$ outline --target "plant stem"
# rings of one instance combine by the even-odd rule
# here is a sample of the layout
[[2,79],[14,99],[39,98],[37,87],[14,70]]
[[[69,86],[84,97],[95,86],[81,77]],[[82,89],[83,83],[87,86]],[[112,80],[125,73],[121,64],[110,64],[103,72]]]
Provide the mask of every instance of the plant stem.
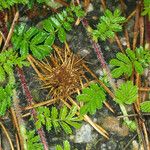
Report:
[[17,96],[16,90],[14,88],[13,93],[13,109],[14,109],[16,113],[17,123],[18,121],[19,131],[21,132],[19,132],[21,136],[20,143],[21,141],[23,145],[23,149],[25,150],[29,150],[27,148],[27,140],[26,129],[24,121],[21,116],[23,116],[21,114],[21,110],[19,106],[19,100]]
[[146,45],[146,49],[150,49],[150,21],[148,17],[149,16],[144,17],[146,18],[145,21],[145,27],[146,25],[145,29],[146,33],[145,31],[146,35],[145,37]]
[[6,41],[2,49],[2,51],[6,49],[8,46],[12,36],[16,22],[18,21],[19,15],[19,11],[17,11],[13,20],[13,22],[9,31],[8,35],[6,39]]
[[[102,53],[100,45],[95,41],[94,40],[90,38],[90,41],[93,47],[95,52],[96,52],[97,57],[100,62],[102,66],[104,72],[105,71],[107,73],[109,82],[111,86],[114,91],[116,90],[116,86],[112,79],[109,67],[107,65],[106,61],[104,60],[103,53]],[[90,36],[91,27],[89,25],[87,20],[85,19],[83,19],[82,22],[83,25],[88,32],[89,30],[88,35]],[[124,105],[120,104],[119,104],[121,111],[123,114],[123,115],[127,116],[127,114],[128,116],[127,111]],[[128,125],[129,123],[129,118],[127,117],[125,117],[124,120]],[[115,96],[111,97],[114,98],[114,97]]]
[[[107,65],[106,61],[104,59],[102,51],[100,46],[97,42],[90,38],[90,41],[93,47],[99,61],[100,61],[102,68],[105,73],[107,73],[110,84],[113,89],[116,89],[116,86],[112,79],[110,72],[110,70],[108,66]],[[82,22],[83,25],[87,31],[91,31],[90,30],[91,27],[89,25],[87,20],[85,19],[83,19]],[[90,33],[88,32],[89,37],[90,35]]]
[[[30,105],[31,105],[35,102],[33,102],[33,98],[27,86],[26,80],[22,69],[18,67],[16,67],[17,73],[20,79],[22,87],[24,91],[27,98],[27,100],[29,104]],[[38,129],[37,131],[40,137],[42,143],[44,147],[44,150],[48,150],[48,146],[45,136],[45,134],[42,128]],[[36,119],[37,114],[35,109],[33,108],[31,111],[31,113],[33,117],[35,122],[37,121],[37,117]]]

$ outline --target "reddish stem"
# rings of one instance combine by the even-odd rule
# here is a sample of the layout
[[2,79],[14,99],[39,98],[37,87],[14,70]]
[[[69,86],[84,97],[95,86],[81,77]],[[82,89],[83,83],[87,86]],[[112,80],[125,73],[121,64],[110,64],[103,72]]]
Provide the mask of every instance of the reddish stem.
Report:
[[[112,79],[111,75],[110,70],[103,56],[102,49],[101,51],[101,46],[95,41],[92,39],[90,33],[87,33],[90,38],[90,41],[97,56],[97,57],[101,64],[103,70],[107,72],[105,73],[107,73],[110,84],[114,90],[115,88],[116,90],[116,86]],[[83,20],[82,18],[82,23],[86,30],[88,31],[89,26],[90,28],[88,21],[84,18]]]
[[[90,41],[97,55],[97,57],[101,63],[103,69],[107,69],[108,71],[108,68],[104,59],[103,54],[101,50],[101,49],[100,45],[90,38]],[[84,20],[83,18],[82,23],[85,28],[88,28],[89,25],[87,20],[85,18]]]
[[[33,104],[33,98],[31,94],[27,85],[23,70],[21,68],[17,67],[16,68],[17,72],[19,79],[20,77],[21,84],[26,96],[27,100],[29,104],[29,105]],[[42,128],[38,129],[37,131],[41,139],[42,144],[43,142],[44,150],[48,150],[48,146],[45,136],[45,134]],[[35,122],[37,121],[37,117],[36,119],[37,114],[35,109],[32,109],[31,113],[33,117]]]
[[145,28],[146,32],[145,31],[146,34],[146,43],[148,43],[149,44],[149,48],[150,48],[150,21],[148,15],[146,18],[146,23],[145,21],[146,26],[146,30]]
[[1,11],[0,12],[0,25],[3,35],[4,33],[5,39],[7,36],[8,32],[7,27],[5,21],[5,13]]

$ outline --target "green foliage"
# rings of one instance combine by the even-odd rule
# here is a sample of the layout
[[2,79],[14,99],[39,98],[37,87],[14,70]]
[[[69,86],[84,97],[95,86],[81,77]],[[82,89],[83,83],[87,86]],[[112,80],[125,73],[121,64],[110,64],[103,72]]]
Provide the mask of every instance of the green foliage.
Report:
[[7,108],[9,108],[11,104],[11,100],[12,92],[13,87],[9,84],[7,84],[5,88],[1,87],[0,88],[0,116],[1,116],[5,115]]
[[29,53],[31,51],[33,55],[34,56],[39,59],[41,60],[42,59],[50,53],[52,49],[51,46],[51,45],[46,44],[45,41],[49,36],[45,31],[40,30],[35,27],[29,27],[31,28],[27,29],[26,25],[22,24],[16,28],[15,33],[12,38],[12,41],[13,47],[16,51],[19,50],[22,57],[27,57],[27,56]]
[[82,94],[81,94],[77,96],[77,100],[82,102],[85,104],[81,107],[80,112],[81,114],[85,114],[89,112],[90,114],[94,114],[96,111],[96,109],[98,109],[102,108],[103,102],[105,101],[106,97],[106,95],[104,91],[98,84],[93,83],[89,86],[91,87],[84,88],[82,91]]
[[113,14],[110,10],[107,9],[104,14],[104,16],[100,17],[100,21],[97,26],[97,29],[95,30],[93,30],[93,39],[97,41],[98,37],[99,38],[104,41],[108,38],[113,38],[115,34],[115,32],[118,32],[122,30],[122,26],[121,25],[125,20],[125,18],[123,17],[121,17],[121,13],[120,10],[116,9]]
[[13,67],[17,65],[20,67],[24,66],[22,65],[28,66],[29,64],[25,61],[23,57],[18,57],[18,55],[16,54],[17,53],[12,50],[14,49],[10,49],[6,50],[0,53],[0,82],[4,82],[8,76],[9,80],[8,83],[12,85],[14,85],[15,82],[13,70]]
[[56,148],[56,150],[70,150],[70,144],[66,139],[63,143],[63,148],[61,145],[57,145]]
[[8,9],[12,6],[16,4],[24,4],[28,3],[28,0],[0,0],[0,10],[2,10],[8,8]]
[[62,6],[62,5],[54,0],[29,0],[28,7],[28,8],[32,8],[34,5],[34,4],[38,3],[38,5],[41,4],[47,5],[55,9],[56,9]]
[[109,63],[115,67],[111,73],[112,73],[112,77],[117,78],[124,74],[125,75],[129,77],[131,76],[134,69],[136,69],[134,70],[140,74],[142,74],[144,70],[144,68],[148,66],[150,62],[150,51],[148,50],[143,49],[143,47],[139,47],[141,48],[136,48],[135,52],[129,49],[126,49],[126,54],[124,54],[120,52],[116,54],[116,59],[112,59]]
[[52,107],[51,111],[46,107],[39,107],[37,110],[38,114],[37,115],[37,122],[35,124],[37,129],[41,128],[42,125],[45,125],[48,132],[49,131],[52,129],[52,125],[54,127],[55,131],[60,131],[61,127],[67,134],[71,134],[72,133],[72,129],[69,127],[71,126],[75,128],[80,128],[81,124],[79,123],[77,123],[83,119],[80,117],[75,117],[75,115],[77,112],[77,107],[72,107],[70,111],[69,111],[65,106],[60,109],[60,111],[59,113],[56,107]]
[[150,112],[150,101],[144,101],[146,102],[142,102],[140,105],[141,111],[144,112]]
[[135,102],[138,96],[138,90],[137,86],[133,85],[134,84],[130,81],[128,81],[126,82],[121,84],[117,90],[116,88],[115,95],[115,100],[117,103],[124,104],[131,104]]
[[21,55],[21,56],[26,57],[30,52],[32,53],[34,57],[38,58],[40,60],[44,58],[45,56],[49,55],[52,49],[51,45],[52,46],[56,38],[56,34],[58,35],[58,39],[62,42],[65,42],[66,40],[66,31],[70,31],[72,28],[72,24],[75,20],[75,16],[78,17],[82,16],[83,12],[80,6],[73,6],[69,7],[65,10],[49,18],[42,21],[42,28],[44,29],[39,29],[35,27],[30,27],[29,30],[25,24],[22,24],[15,29],[12,39],[13,48],[17,51],[19,50]]
[[18,57],[17,53],[12,50],[14,49],[9,49],[7,50],[6,50],[0,53],[0,82],[1,82],[5,81],[7,77],[9,78],[9,82],[8,83],[13,85],[15,81],[14,82],[14,78],[13,67],[17,65],[20,67],[22,67],[24,64],[24,66],[28,66],[30,64],[25,61],[25,58],[21,57]]
[[136,48],[135,53],[136,58],[137,60],[142,66],[144,68],[148,67],[150,63],[150,51],[148,48],[147,50],[142,47],[138,47],[140,48]]
[[131,120],[127,120],[129,121],[123,122],[129,127],[130,131],[135,131],[137,129],[137,125],[135,121]]
[[75,6],[73,5],[69,7],[62,11],[62,12],[52,16],[49,18],[43,21],[43,29],[49,33],[50,37],[48,39],[47,37],[46,43],[51,45],[52,44],[53,44],[56,37],[56,33],[57,34],[58,38],[62,43],[66,41],[66,31],[70,31],[72,28],[72,24],[75,20],[75,17],[82,17],[84,16],[84,12],[82,10],[80,6]]
[[41,143],[40,142],[40,137],[37,135],[35,135],[35,130],[31,130],[33,131],[28,131],[27,134],[27,149],[30,150],[43,150],[44,149]]
[[[0,86],[0,116],[4,115],[6,111],[6,109],[10,107],[11,101],[11,97],[13,92],[12,91],[14,87],[15,81],[13,69],[14,66],[19,65],[17,66],[22,67],[24,65],[28,65],[28,64],[24,59],[23,57],[18,57],[16,53],[11,49],[9,49],[0,53],[0,82],[1,84],[5,84],[7,86]],[[5,81],[8,80],[7,82]]]
[[150,0],[144,0],[144,12],[143,10],[142,15],[148,15],[150,20]]

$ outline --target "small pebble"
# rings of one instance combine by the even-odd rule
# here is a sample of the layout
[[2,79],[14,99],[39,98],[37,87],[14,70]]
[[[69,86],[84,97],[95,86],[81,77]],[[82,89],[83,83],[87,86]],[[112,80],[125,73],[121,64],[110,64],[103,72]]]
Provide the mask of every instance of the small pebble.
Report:
[[128,127],[124,125],[120,126],[120,123],[118,119],[112,116],[109,116],[105,118],[101,121],[103,122],[102,126],[106,129],[112,132],[114,132],[114,133],[119,135],[120,136],[124,136],[122,137],[128,136],[129,132],[129,131]]
[[127,45],[126,38],[124,37],[120,39],[121,42],[123,46],[126,46]]
[[96,139],[96,136],[97,138],[98,134],[93,133],[93,127],[88,124],[83,124],[81,128],[80,129],[76,131],[74,142],[77,143],[86,143],[91,142]]

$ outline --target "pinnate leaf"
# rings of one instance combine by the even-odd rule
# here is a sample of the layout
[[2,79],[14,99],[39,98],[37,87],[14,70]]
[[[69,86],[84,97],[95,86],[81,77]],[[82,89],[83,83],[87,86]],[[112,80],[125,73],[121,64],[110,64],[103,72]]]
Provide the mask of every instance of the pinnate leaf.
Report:
[[117,103],[124,104],[131,104],[135,102],[138,96],[138,90],[137,86],[133,85],[132,81],[128,81],[126,82],[121,84],[117,90],[115,92],[115,100]]
[[106,95],[103,89],[97,84],[94,83],[90,85],[90,87],[85,88],[82,90],[82,94],[78,95],[77,98],[78,101],[81,101],[85,104],[81,107],[80,112],[82,114],[87,114],[89,112],[90,114],[94,114],[96,111],[96,109],[98,109],[102,108],[103,102],[105,101],[106,97]]

